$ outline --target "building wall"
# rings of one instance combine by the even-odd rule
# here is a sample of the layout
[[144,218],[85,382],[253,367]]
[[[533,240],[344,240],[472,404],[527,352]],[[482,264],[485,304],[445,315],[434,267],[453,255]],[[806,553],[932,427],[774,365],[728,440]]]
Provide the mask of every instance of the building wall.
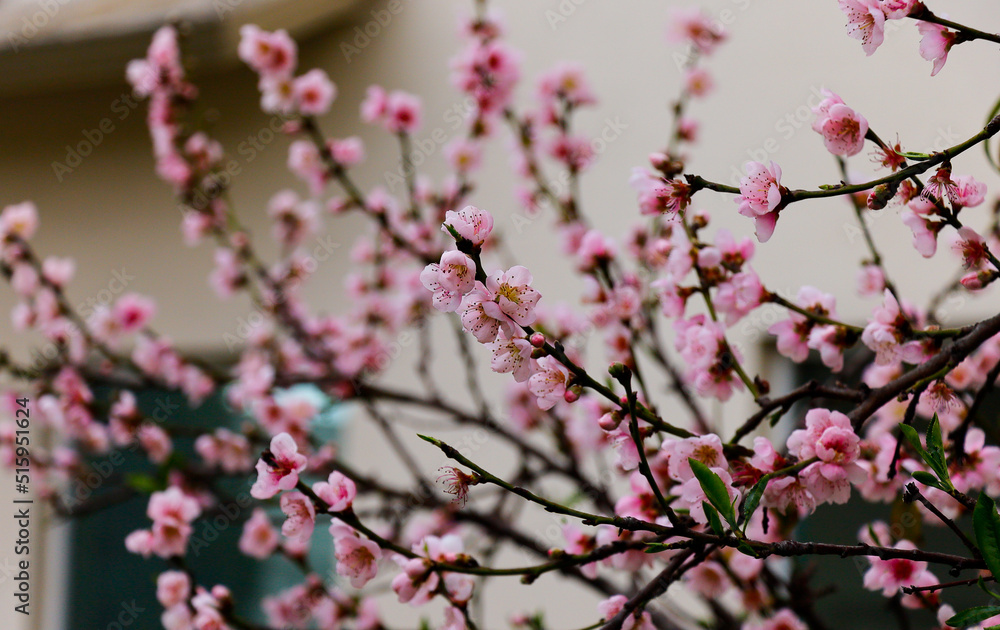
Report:
[[[884,46],[866,60],[858,42],[847,37],[837,3],[713,1],[704,4],[729,27],[731,39],[708,63],[718,86],[707,100],[694,102],[690,113],[704,124],[689,169],[727,184],[746,159],[773,159],[782,166],[786,186],[808,188],[838,180],[835,164],[809,126],[820,87],[831,88],[865,116],[884,139],[900,138],[911,151],[953,145],[979,131],[998,92],[992,83],[1000,64],[990,45],[974,42],[956,49],[938,78],[918,55],[918,36],[912,23],[888,34]],[[124,83],[0,100],[0,204],[34,199],[43,218],[36,244],[40,253],[75,257],[80,271],[69,292],[76,305],[104,298],[127,278],[127,290],[156,295],[160,306],[154,326],[187,350],[217,352],[250,312],[246,299],[218,303],[204,280],[212,262],[210,248],[186,249],[179,237],[179,213],[168,188],[154,177],[143,107],[130,108]],[[578,115],[580,128],[595,138],[605,134],[606,148],[582,184],[583,209],[595,225],[618,237],[639,218],[627,182],[630,170],[663,145],[670,126],[668,104],[678,90],[677,48],[664,42],[668,3],[640,0],[626,3],[577,0],[511,0],[495,3],[505,13],[509,41],[526,53],[520,105],[530,103],[532,79],[556,60],[583,61],[601,104]],[[371,82],[417,92],[424,97],[424,140],[439,128],[450,138],[462,132],[450,122],[463,101],[448,82],[447,60],[457,48],[456,16],[467,3],[407,0],[386,25],[376,22],[381,0],[360,12],[356,22],[301,43],[301,67],[323,66],[339,86],[340,96],[323,124],[331,136],[362,135],[370,155],[356,178],[367,187],[385,181],[385,172],[398,166],[394,140],[356,121],[357,105]],[[876,301],[854,297],[854,273],[866,252],[846,201],[797,204],[783,214],[773,239],[759,248],[754,266],[769,289],[790,292],[807,283],[836,294],[842,318],[862,322]],[[261,152],[246,149],[249,137],[268,138],[269,117],[248,106],[257,100],[253,74],[241,67],[203,73],[197,80],[212,128],[241,168],[231,187],[237,210],[263,244],[268,228],[263,209],[270,194],[284,186],[305,190],[285,169],[287,139],[274,137]],[[473,202],[493,212],[520,261],[535,272],[535,284],[547,301],[576,300],[580,286],[567,272],[573,265],[560,256],[550,217],[542,217],[520,232],[511,216],[520,211],[513,198],[506,139],[490,148]],[[928,262],[910,248],[910,235],[891,207],[875,215],[871,226],[882,247],[891,275],[905,294],[922,301],[957,269],[947,250]],[[594,621],[593,602],[574,587],[556,588],[552,577],[541,588],[529,589],[512,582],[496,589],[499,605],[489,609],[490,628],[516,608],[567,598],[560,626],[585,625]],[[354,217],[329,221],[336,246],[308,289],[316,309],[341,310],[339,277],[348,268],[347,252],[361,224]],[[749,221],[737,215],[731,198],[701,192],[694,205],[711,211],[714,224],[741,235],[753,232]],[[367,469],[384,448],[375,430],[359,421],[351,425],[347,456]],[[56,176],[52,162],[66,162],[67,145],[76,146],[106,118],[114,126],[72,172]],[[772,320],[754,317],[731,338],[760,366],[762,332]],[[947,323],[961,324],[997,310],[996,292],[984,299],[955,301]],[[979,25],[997,22],[990,2],[955,1],[949,5],[953,19]],[[956,170],[995,184],[978,149],[956,161]],[[0,617],[5,628],[27,628],[11,612],[9,580],[0,581]],[[23,354],[35,340],[13,333],[5,316],[0,319],[0,341]],[[491,443],[483,452],[484,461],[503,467],[507,453]],[[430,142],[428,173],[442,175],[440,146]],[[393,364],[389,378],[406,381],[410,354]],[[443,462],[407,437],[431,472]],[[0,519],[1,559],[13,538],[8,519]],[[726,410],[732,420],[752,406],[744,396]],[[482,372],[490,391],[500,392],[507,379]],[[12,482],[0,477],[0,505],[10,504]],[[850,161],[862,174],[873,172],[863,154]],[[543,537],[551,521],[536,515],[532,527]],[[973,226],[985,225],[986,210],[968,211]],[[0,290],[0,312],[13,305],[10,292]],[[393,606],[391,615],[403,619],[410,609]],[[453,377],[459,366],[445,365],[439,373]]]

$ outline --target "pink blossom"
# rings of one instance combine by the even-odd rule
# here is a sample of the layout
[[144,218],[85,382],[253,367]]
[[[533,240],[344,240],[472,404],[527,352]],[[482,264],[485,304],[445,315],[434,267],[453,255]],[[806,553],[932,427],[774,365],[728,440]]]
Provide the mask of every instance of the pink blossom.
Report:
[[449,143],[443,148],[443,154],[451,167],[455,171],[463,174],[468,173],[478,168],[481,162],[482,156],[481,144],[465,138],[457,138]]
[[[871,566],[862,578],[865,588],[875,591],[881,591],[884,597],[891,597],[897,594],[902,587],[915,585],[920,586],[925,586],[937,583],[936,578],[927,571],[927,562],[898,558],[884,560],[877,557],[870,558]],[[917,548],[908,540],[900,540],[893,548],[910,550]]]
[[0,213],[0,242],[12,236],[24,240],[30,240],[35,233],[39,223],[37,210],[33,202],[28,201],[19,204],[6,206]]
[[532,275],[525,267],[517,265],[504,272],[498,270],[487,276],[486,289],[495,296],[495,301],[483,305],[487,314],[500,322],[508,336],[513,336],[516,330],[513,325],[528,326],[536,320],[535,307],[541,295],[530,286]]
[[191,592],[191,583],[187,573],[180,571],[172,570],[161,573],[157,578],[157,599],[166,609],[176,605],[185,603]]
[[292,89],[300,113],[306,115],[313,116],[325,114],[329,109],[336,96],[336,87],[330,80],[325,71],[318,69],[313,69],[294,79]]
[[855,155],[863,149],[865,137],[868,130],[868,123],[866,119],[848,106],[835,94],[828,91],[823,92],[828,96],[812,111],[818,116],[811,127],[823,136],[826,148],[833,154],[846,157]]
[[[605,621],[609,621],[620,613],[625,605],[628,601],[627,597],[623,595],[615,595],[600,602],[597,607],[599,613]],[[654,630],[655,626],[648,611],[642,613],[637,617],[629,614],[624,620],[622,624],[622,630]]]
[[540,409],[549,409],[563,399],[570,377],[568,369],[554,357],[548,355],[538,359],[538,370],[528,380],[529,389],[537,398],[537,403]]
[[838,0],[841,9],[848,17],[847,31],[849,36],[860,41],[864,52],[870,57],[882,43],[884,39],[884,28],[886,15],[881,6],[880,0]]
[[857,459],[860,452],[859,444],[860,440],[854,432],[848,417],[840,412],[817,408],[807,411],[805,422],[807,428],[794,431],[788,439],[787,445],[790,453],[801,459],[819,457],[823,462],[845,465],[852,463]]
[[260,559],[264,559],[270,556],[278,546],[279,540],[277,532],[271,523],[265,510],[259,507],[254,509],[251,516],[244,524],[243,529],[238,545],[241,552],[249,556]]
[[265,74],[260,77],[258,88],[261,94],[260,107],[263,112],[281,114],[288,117],[294,114],[296,105],[294,83],[291,75],[279,74]]
[[440,628],[440,630],[468,630],[468,627],[465,621],[465,617],[459,609],[453,606],[447,606],[444,611],[444,620],[443,624]]
[[364,161],[365,157],[365,150],[363,142],[358,136],[352,136],[341,139],[332,139],[328,142],[330,151],[334,161],[346,168],[352,167]]
[[771,617],[768,618],[757,624],[744,624],[743,630],[808,630],[808,626],[797,616],[789,609],[783,608]]
[[715,434],[707,434],[703,436],[674,440],[665,440],[660,451],[668,456],[668,475],[676,481],[683,482],[693,478],[689,459],[694,459],[704,464],[710,468],[728,468],[729,464],[723,452],[721,438]]
[[708,95],[714,87],[714,83],[710,74],[704,68],[696,67],[686,71],[684,77],[685,83],[685,87],[688,93],[696,97],[703,97]]
[[979,268],[987,261],[987,252],[985,240],[974,229],[964,226],[958,229],[958,238],[951,249],[962,258],[963,266],[965,270]]
[[822,362],[834,372],[839,372],[843,366],[843,352],[853,344],[853,340],[843,327],[834,325],[815,325],[809,333],[807,344],[809,348],[819,351]]
[[204,434],[198,437],[195,442],[195,449],[204,460],[211,466],[219,465],[223,471],[230,473],[244,472],[252,466],[252,460],[250,456],[250,444],[246,437],[224,428],[216,430],[213,434]]
[[378,563],[382,556],[382,551],[376,543],[368,539],[363,539],[356,535],[343,533],[344,525],[336,518],[330,529],[334,538],[335,556],[337,561],[336,570],[339,575],[349,578],[352,586],[360,589],[378,574]]
[[986,184],[976,180],[970,175],[960,175],[953,178],[954,185],[954,190],[950,199],[952,203],[956,208],[967,207],[974,207],[979,205],[984,201],[987,190]]
[[862,334],[862,341],[866,346],[877,354],[876,361],[880,366],[901,361],[916,363],[920,362],[922,358],[922,352],[918,341],[909,341],[904,343],[905,339],[903,328],[906,324],[906,320],[903,316],[898,303],[890,291],[886,289],[884,293],[884,304],[875,310]]
[[394,133],[413,133],[419,128],[421,120],[421,107],[420,100],[417,96],[400,91],[394,91],[388,95],[386,102],[385,119],[384,123],[387,130]]
[[572,62],[560,62],[551,70],[543,74],[539,80],[538,90],[541,100],[546,103],[562,98],[570,105],[576,107],[594,104],[596,99],[584,75],[583,65]]
[[482,246],[492,230],[494,225],[494,220],[491,214],[474,206],[469,205],[458,211],[447,211],[442,228],[446,233],[449,226],[462,237],[468,240],[475,246]]
[[910,202],[909,207],[901,211],[899,215],[903,223],[913,231],[913,246],[924,258],[930,258],[935,254],[937,245],[937,235],[943,224],[930,222],[912,208],[917,200]]
[[[327,171],[318,150],[313,142],[306,140],[296,140],[290,144],[287,163],[288,169],[300,179],[308,184],[311,192],[315,195],[322,193],[327,180]],[[278,192],[274,195],[269,203],[269,214],[276,219],[276,210],[271,210],[272,206],[279,205],[276,200],[280,200],[282,207],[293,208],[299,203],[298,196],[292,190]]]
[[156,310],[155,303],[150,299],[134,293],[128,293],[119,298],[115,304],[112,314],[120,330],[125,333],[134,332],[143,328],[153,316]]
[[177,486],[171,486],[165,490],[152,493],[147,509],[147,516],[155,522],[176,522],[191,523],[202,511],[196,500],[185,494]]
[[329,505],[328,512],[340,512],[350,508],[357,493],[355,482],[338,471],[333,471],[326,482],[318,482],[313,487],[314,492]]
[[647,215],[673,214],[687,207],[691,198],[691,190],[689,185],[683,181],[672,179],[665,179],[661,176],[654,174],[643,168],[634,167],[628,184],[637,192],[641,214]]
[[283,29],[273,32],[264,31],[254,25],[249,24],[241,27],[240,32],[241,38],[238,48],[238,54],[241,60],[245,62],[260,74],[275,75],[288,75],[293,72],[297,61],[297,48],[295,43]]
[[920,54],[925,60],[933,62],[931,76],[935,76],[943,67],[947,60],[948,54],[957,39],[957,34],[940,25],[920,20],[917,25],[918,30],[922,37],[920,42],[919,49]]
[[366,97],[362,102],[360,106],[360,111],[361,119],[367,123],[373,123],[378,121],[386,115],[388,100],[387,94],[383,88],[377,85],[372,85],[367,88]]
[[495,297],[482,283],[476,282],[474,288],[461,299],[461,305],[457,308],[460,312],[464,330],[471,333],[480,343],[489,343],[496,340],[501,324],[501,320],[494,316],[495,309],[491,308],[487,309],[488,305],[496,305],[493,301]]
[[865,296],[880,294],[885,290],[885,279],[884,274],[879,266],[872,264],[865,264],[859,270],[857,276],[857,290],[860,295]]
[[725,34],[700,7],[672,8],[669,19],[668,41],[676,43],[691,43],[699,53],[707,55],[711,54],[718,45],[726,39]]
[[532,344],[522,335],[509,338],[502,332],[495,341],[487,344],[492,353],[491,368],[496,373],[512,373],[516,382],[523,382],[528,380],[531,375],[531,355],[533,348]]
[[710,560],[701,563],[694,567],[685,574],[685,584],[701,596],[708,599],[715,599],[724,595],[727,590],[731,588],[733,584],[723,567],[717,562]]
[[766,242],[773,233],[777,217],[777,212],[782,201],[783,189],[780,183],[781,173],[780,167],[772,161],[770,168],[761,163],[752,161],[746,163],[745,167],[747,175],[741,178],[739,186],[741,193],[735,200],[739,205],[739,213],[755,220],[756,232],[759,242]]
[[256,467],[258,474],[258,478],[251,489],[251,495],[258,499],[266,499],[274,496],[282,490],[292,490],[298,482],[298,474],[306,468],[307,458],[298,452],[298,447],[293,438],[287,433],[282,433],[273,437],[270,444],[269,457],[273,464],[267,462],[264,457],[258,460]]
[[173,443],[168,433],[161,427],[155,424],[150,423],[146,423],[139,427],[137,434],[137,438],[139,443],[148,454],[150,461],[157,464],[161,464],[165,462],[173,451]]
[[75,262],[70,258],[47,257],[43,262],[42,267],[42,276],[50,283],[59,287],[65,287],[71,280],[75,273]]
[[282,534],[289,538],[306,541],[311,537],[315,524],[315,508],[311,500],[300,492],[286,492],[281,496],[280,503],[281,510],[287,517],[282,527]]
[[719,285],[714,301],[718,311],[726,316],[726,325],[731,326],[737,322],[760,305],[765,293],[764,289],[756,273],[752,269],[734,275],[728,280]]

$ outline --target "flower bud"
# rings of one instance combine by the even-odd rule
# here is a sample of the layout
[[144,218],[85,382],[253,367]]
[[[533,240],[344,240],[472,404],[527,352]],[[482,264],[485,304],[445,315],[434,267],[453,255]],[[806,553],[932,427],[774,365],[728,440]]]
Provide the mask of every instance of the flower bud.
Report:
[[545,343],[545,338],[543,334],[538,332],[534,332],[529,338],[529,342],[536,348],[542,348]]
[[888,203],[895,195],[898,189],[898,183],[893,182],[886,184],[880,184],[875,187],[869,195],[867,199],[867,207],[872,210],[880,210],[886,207]]
[[606,431],[612,431],[618,427],[622,420],[621,414],[614,410],[605,414],[599,419],[598,423],[601,428]]

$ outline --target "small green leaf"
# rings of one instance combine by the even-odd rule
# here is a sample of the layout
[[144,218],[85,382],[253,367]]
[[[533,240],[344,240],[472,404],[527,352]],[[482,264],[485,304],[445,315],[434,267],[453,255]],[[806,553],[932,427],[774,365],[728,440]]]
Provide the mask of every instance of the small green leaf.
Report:
[[968,609],[956,614],[946,621],[947,625],[958,628],[966,627],[987,619],[1000,613],[1000,606],[981,606]]
[[934,475],[925,471],[914,471],[911,475],[914,479],[925,485],[944,490],[943,486]]
[[899,428],[903,435],[907,440],[910,445],[920,456],[926,463],[927,459],[927,452],[924,448],[916,429],[909,425],[904,423],[900,423]]
[[716,535],[721,537],[725,534],[717,511],[707,502],[702,502],[703,508],[707,518],[709,526]]
[[947,464],[940,425],[937,414],[935,414],[928,428],[926,439],[927,445],[927,453],[931,458],[933,463],[930,464],[942,482],[947,486],[951,487],[950,476]]
[[737,525],[735,511],[726,485],[719,476],[703,463],[693,458],[689,458],[690,465],[709,501],[718,511],[721,516],[735,529]]
[[744,531],[754,513],[758,507],[770,477],[765,474],[750,490],[747,494],[743,505],[741,521],[744,526]]
[[125,478],[125,484],[135,490],[141,493],[148,494],[163,489],[163,485],[153,477],[147,474],[135,473],[128,473]]
[[[941,438],[939,425],[932,421],[928,434],[928,445],[935,453],[930,452],[923,447],[918,432],[911,426],[903,423],[899,424],[901,432],[915,452],[919,455],[925,464],[934,471],[941,483],[950,487],[950,480],[944,455],[943,447],[938,451]],[[934,435],[935,426],[937,430],[936,439]]]
[[644,550],[644,553],[650,554],[665,551],[672,549],[670,545],[663,543],[646,543]]
[[740,541],[736,548],[745,555],[755,558],[759,557],[755,550],[745,541]]
[[988,568],[995,578],[1000,579],[1000,515],[998,515],[995,503],[985,492],[981,492],[973,512],[973,522],[977,545]]
[[978,585],[981,590],[989,596],[1000,600],[1000,594],[991,590],[986,584],[985,579],[981,576],[979,576],[978,581]]

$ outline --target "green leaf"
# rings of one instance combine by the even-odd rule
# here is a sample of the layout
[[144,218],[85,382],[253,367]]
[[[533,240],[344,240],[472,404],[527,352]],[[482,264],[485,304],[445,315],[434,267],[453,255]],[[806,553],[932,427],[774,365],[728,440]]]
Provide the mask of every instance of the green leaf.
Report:
[[737,546],[738,550],[745,555],[755,558],[759,557],[754,549],[745,541],[740,541]]
[[693,458],[689,458],[690,465],[709,501],[718,511],[725,520],[735,529],[737,525],[735,511],[726,485],[719,476],[703,463]]
[[667,544],[663,543],[646,543],[644,550],[644,553],[651,554],[669,550],[670,548]]
[[932,466],[941,481],[946,485],[950,487],[951,484],[943,442],[940,424],[937,414],[935,413],[928,428],[926,439],[927,445],[927,451],[933,462]]
[[710,527],[715,534],[720,537],[724,535],[724,530],[717,511],[708,503],[703,501],[702,505]]
[[913,449],[919,454],[922,459],[926,462],[928,458],[927,452],[924,448],[916,429],[909,425],[901,422],[899,426],[901,432]]
[[940,426],[933,420],[928,431],[928,447],[934,452],[930,452],[923,447],[918,433],[911,425],[900,423],[900,430],[912,448],[921,458],[926,465],[933,470],[939,480],[946,486],[950,487],[950,477],[948,472],[943,449],[940,445],[941,441]]
[[745,534],[745,529],[754,513],[758,507],[770,478],[768,475],[764,475],[750,490],[746,496],[743,506],[741,522],[743,523]]
[[[995,170],[1000,171],[1000,166],[990,152],[990,146],[989,139],[986,139],[982,144],[987,158],[989,162]],[[991,110],[987,118],[987,125],[1000,111],[1000,99],[998,99]]]
[[944,490],[943,486],[934,475],[925,471],[914,471],[911,475],[914,479],[925,485]]
[[130,473],[125,476],[125,484],[135,490],[141,493],[148,494],[163,489],[163,485],[154,477],[147,474],[135,473]]
[[966,627],[989,618],[1000,613],[1000,606],[981,606],[968,609],[956,614],[946,621],[947,625],[959,628]]
[[995,503],[985,492],[981,492],[973,512],[973,522],[977,545],[988,568],[995,578],[1000,579],[1000,515],[998,515]]
[[990,588],[986,586],[986,582],[982,576],[979,576],[978,581],[978,585],[981,590],[989,596],[1000,600],[1000,594],[991,590]]

